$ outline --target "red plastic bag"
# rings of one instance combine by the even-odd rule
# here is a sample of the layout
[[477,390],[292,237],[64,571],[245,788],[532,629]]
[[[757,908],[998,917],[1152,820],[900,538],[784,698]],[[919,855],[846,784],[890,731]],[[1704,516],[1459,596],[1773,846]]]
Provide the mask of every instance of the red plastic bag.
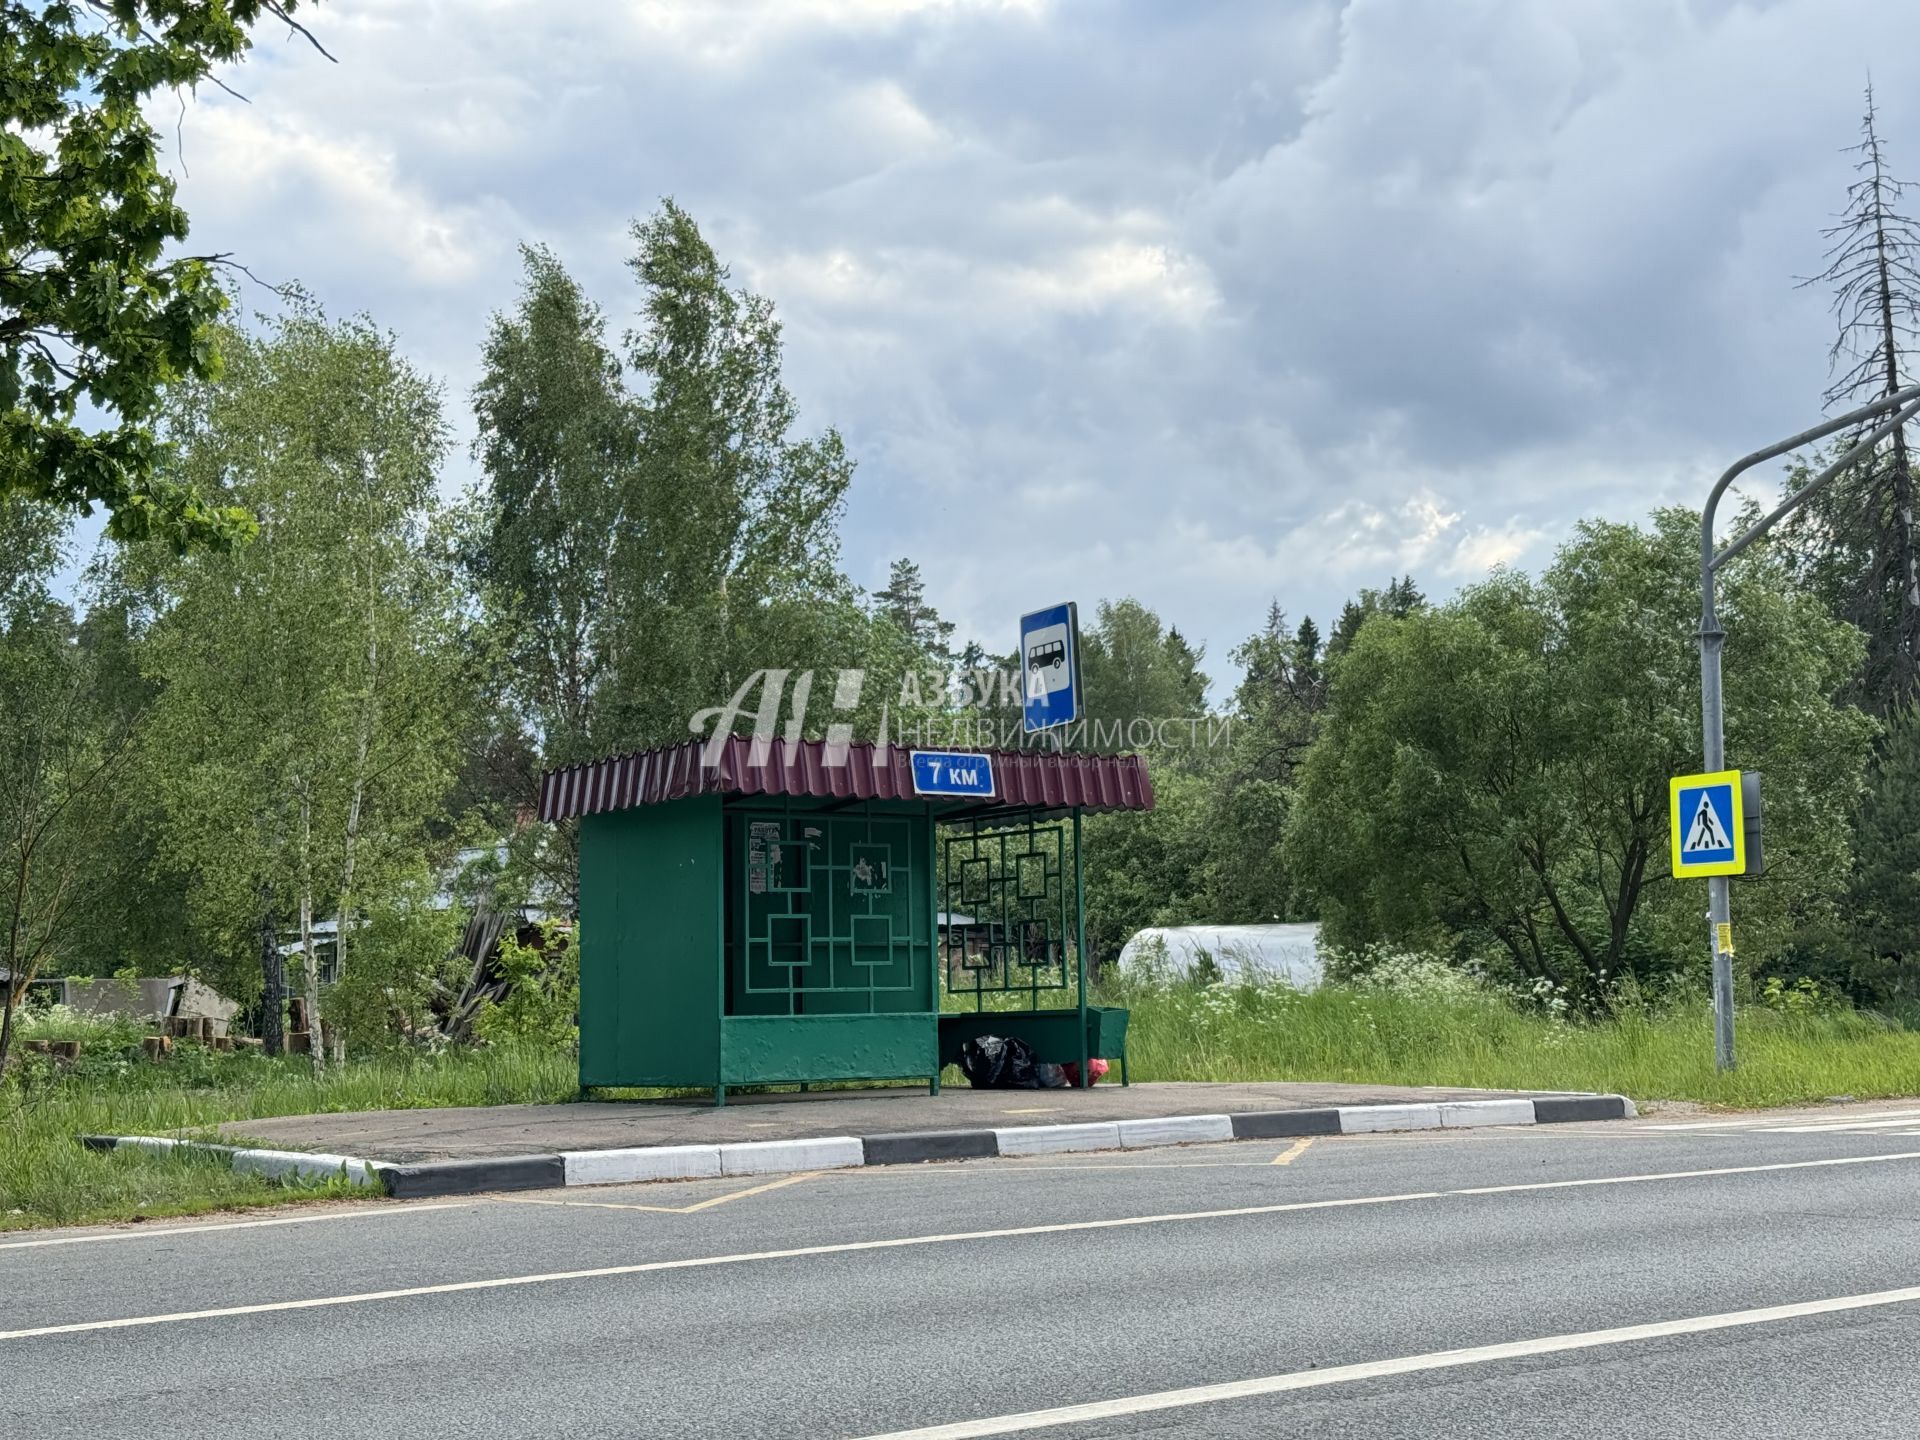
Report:
[[[1105,1059],[1095,1057],[1089,1061],[1089,1070],[1093,1083],[1097,1084],[1101,1078],[1107,1075],[1110,1067]],[[1078,1062],[1064,1062],[1062,1068],[1069,1086],[1077,1089],[1080,1083]]]

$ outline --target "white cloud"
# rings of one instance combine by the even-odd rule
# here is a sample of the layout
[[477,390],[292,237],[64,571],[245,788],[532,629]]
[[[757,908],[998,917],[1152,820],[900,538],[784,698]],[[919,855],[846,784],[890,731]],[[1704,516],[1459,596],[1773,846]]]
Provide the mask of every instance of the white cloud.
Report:
[[1726,460],[1816,415],[1829,334],[1823,296],[1791,285],[1819,262],[1819,229],[1842,195],[1869,34],[1895,165],[1919,175],[1920,15],[1862,0],[1618,4],[1618,0],[1069,5],[808,0],[555,6],[535,0],[336,0],[314,16],[339,66],[270,34],[236,78],[252,107],[204,93],[183,122],[195,246],[232,251],[263,274],[300,278],[336,311],[369,310],[449,383],[457,421],[489,312],[513,299],[518,241],[551,242],[622,326],[633,308],[624,225],[670,193],[689,207],[739,277],[777,302],[804,425],[837,424],[860,462],[844,551],[857,580],[879,584],[893,555],[918,558],[935,602],[992,645],[1032,603],[1136,594],[1221,656],[1262,621],[1268,600],[1325,618],[1356,587],[1410,571],[1433,593],[1506,563],[1538,565],[1580,515],[1635,518],[1657,503],[1696,503]]

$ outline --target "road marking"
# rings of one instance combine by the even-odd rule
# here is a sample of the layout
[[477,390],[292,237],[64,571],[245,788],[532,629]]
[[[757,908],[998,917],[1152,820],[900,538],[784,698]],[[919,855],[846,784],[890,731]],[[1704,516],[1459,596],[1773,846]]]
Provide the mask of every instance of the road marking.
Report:
[[1160,1392],[873,1435],[865,1440],[972,1440],[1155,1412],[1514,1359],[1681,1336],[1919,1301],[1920,1286],[1900,1289],[1608,1329],[1550,1336]]
[[1002,1113],[1008,1115],[1021,1115],[1058,1113],[1059,1107],[1029,1107],[1004,1110]]
[[258,1314],[337,1307],[378,1301],[511,1288],[575,1280],[609,1278],[775,1260],[902,1249],[988,1240],[1125,1229],[1186,1222],[1253,1217],[1418,1202],[1458,1197],[1557,1190],[1920,1160],[1920,1151],[1895,1154],[1845,1157],[1697,1170],[1543,1182],[1442,1191],[1428,1191],[1124,1217],[818,1245],[455,1282],[340,1295],[119,1318],[0,1331],[0,1341]]
[[817,1178],[826,1172],[804,1172],[781,1177],[772,1181],[737,1191],[730,1192],[685,1206],[668,1206],[623,1202],[550,1199],[502,1195],[495,1198],[505,1203],[553,1206],[571,1208],[607,1208],[621,1210],[676,1214],[691,1214]]
[[1712,1121],[1639,1125],[1635,1129],[1665,1132],[1730,1131],[1759,1131],[1781,1133],[1811,1133],[1817,1130],[1843,1131],[1852,1128],[1878,1128],[1920,1118],[1920,1109],[1865,1112],[1853,1117],[1806,1114],[1799,1116],[1777,1114],[1724,1118]]
[[1277,1155],[1270,1163],[1276,1166],[1282,1166],[1289,1165],[1313,1143],[1312,1137],[1306,1137],[1298,1140],[1285,1151]]
[[0,1251],[18,1250],[124,1240],[164,1238],[181,1235],[358,1219],[417,1214],[472,1205],[473,1201],[457,1201],[434,1204],[388,1205],[357,1211],[175,1226],[161,1226],[131,1230],[0,1243]]

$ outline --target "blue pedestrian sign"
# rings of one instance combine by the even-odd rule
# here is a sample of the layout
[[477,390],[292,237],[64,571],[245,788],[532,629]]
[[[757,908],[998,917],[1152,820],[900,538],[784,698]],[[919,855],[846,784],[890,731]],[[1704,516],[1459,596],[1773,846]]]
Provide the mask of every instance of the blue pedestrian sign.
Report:
[[1672,872],[1676,879],[1744,874],[1747,864],[1741,771],[1732,770],[1673,778],[1670,783],[1670,811]]
[[1069,602],[1023,616],[1020,625],[1020,654],[1023,674],[1024,728],[1029,733],[1071,723],[1080,717],[1081,693],[1078,657],[1077,606]]
[[991,756],[976,751],[910,751],[914,790],[917,795],[991,799],[996,794]]

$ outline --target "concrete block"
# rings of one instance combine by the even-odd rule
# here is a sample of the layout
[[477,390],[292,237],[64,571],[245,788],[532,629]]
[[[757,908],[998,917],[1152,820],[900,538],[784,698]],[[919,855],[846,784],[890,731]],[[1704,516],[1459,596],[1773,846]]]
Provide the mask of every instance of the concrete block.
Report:
[[991,1130],[913,1132],[868,1136],[863,1142],[866,1165],[896,1164],[992,1157],[999,1153],[995,1133]]
[[1262,1112],[1239,1112],[1230,1116],[1234,1138],[1241,1140],[1291,1138],[1310,1136],[1330,1136],[1342,1133],[1339,1111],[1333,1107],[1295,1110]]
[[396,1198],[424,1198],[454,1196],[500,1191],[560,1188],[565,1184],[564,1165],[559,1154],[550,1154],[397,1164],[374,1164],[388,1193]]
[[306,1152],[291,1152],[266,1149],[235,1149],[232,1153],[232,1168],[237,1172],[257,1173],[271,1178],[286,1179],[325,1180],[344,1175],[349,1182],[357,1186],[378,1185],[377,1177],[370,1163],[354,1157]]
[[719,1145],[679,1145],[570,1152],[562,1152],[565,1184],[570,1186],[720,1177],[722,1173]]
[[1631,1100],[1616,1094],[1580,1096],[1538,1097],[1533,1101],[1537,1124],[1637,1118],[1637,1109]]
[[853,1137],[818,1138],[721,1144],[718,1148],[722,1173],[728,1176],[794,1172],[862,1166],[865,1162],[862,1141]]
[[1441,1124],[1448,1128],[1505,1125],[1531,1125],[1535,1123],[1534,1102],[1530,1099],[1521,1098],[1454,1102],[1440,1102]]
[[1211,1115],[1144,1118],[1116,1122],[1122,1148],[1146,1148],[1181,1144],[1226,1141],[1234,1138],[1233,1121],[1226,1115]]
[[1338,1107],[1342,1134],[1441,1128],[1442,1124],[1440,1105],[1436,1103]]
[[999,1154],[1003,1156],[1049,1154],[1121,1148],[1118,1122],[1104,1122],[1007,1128],[995,1130]]

